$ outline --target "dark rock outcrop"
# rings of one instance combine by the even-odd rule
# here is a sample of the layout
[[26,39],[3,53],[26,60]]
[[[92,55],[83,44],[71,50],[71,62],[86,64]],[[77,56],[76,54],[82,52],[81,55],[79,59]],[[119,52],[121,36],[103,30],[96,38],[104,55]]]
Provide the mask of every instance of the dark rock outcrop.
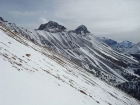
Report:
[[57,23],[53,21],[49,21],[49,22],[45,24],[41,24],[39,28],[37,29],[40,30],[44,30],[50,32],[60,32],[66,29],[64,26],[60,25]]
[[79,27],[75,29],[75,32],[78,34],[85,34],[90,33],[86,27],[87,26],[81,25]]

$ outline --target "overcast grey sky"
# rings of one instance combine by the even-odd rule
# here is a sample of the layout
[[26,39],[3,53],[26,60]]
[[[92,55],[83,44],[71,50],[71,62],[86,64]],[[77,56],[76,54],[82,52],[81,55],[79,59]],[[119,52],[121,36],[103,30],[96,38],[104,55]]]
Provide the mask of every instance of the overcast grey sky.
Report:
[[0,11],[1,17],[2,17],[10,22],[16,23],[19,26],[32,29],[38,28],[41,23],[45,23],[51,20],[58,22],[58,23],[63,25],[67,28],[71,30],[76,28],[80,25],[82,24],[86,26],[90,32],[94,34],[96,36],[102,36],[113,39],[120,42],[120,41],[127,40],[135,42],[140,42],[140,0],[1,0],[0,7]]

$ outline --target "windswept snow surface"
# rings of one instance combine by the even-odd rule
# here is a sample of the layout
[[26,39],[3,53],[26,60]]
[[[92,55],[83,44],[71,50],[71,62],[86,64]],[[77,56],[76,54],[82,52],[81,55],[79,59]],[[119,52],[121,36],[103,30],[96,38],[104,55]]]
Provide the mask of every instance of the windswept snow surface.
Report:
[[55,51],[56,52],[81,66],[89,71],[95,73],[93,74],[97,76],[103,80],[115,86],[121,83],[127,82],[132,80],[133,79],[139,78],[139,76],[133,75],[129,70],[133,71],[139,67],[136,66],[140,63],[132,57],[118,52],[111,49],[108,45],[97,39],[94,35],[90,33],[84,25],[79,26],[76,30],[69,30],[55,22],[51,21],[47,23],[40,26],[39,29],[31,30],[26,29],[19,27],[14,24],[6,22],[2,22],[3,27],[9,28],[14,32],[15,32],[20,35],[25,37],[27,39],[32,41],[37,44],[41,46],[48,47]]
[[90,73],[63,57],[48,49],[44,47],[39,46],[27,40],[23,37],[16,34],[9,30],[8,30],[1,27],[0,34],[0,62],[1,66],[0,71],[0,105],[138,105],[140,104],[137,100],[115,88],[95,77]]

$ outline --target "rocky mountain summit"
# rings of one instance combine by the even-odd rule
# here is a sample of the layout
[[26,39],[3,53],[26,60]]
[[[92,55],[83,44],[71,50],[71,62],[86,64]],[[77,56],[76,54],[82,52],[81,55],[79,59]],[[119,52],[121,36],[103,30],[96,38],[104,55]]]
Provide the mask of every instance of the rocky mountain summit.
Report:
[[49,22],[45,24],[41,24],[39,28],[37,29],[40,30],[45,30],[51,32],[60,32],[66,29],[64,26],[60,25],[57,23],[53,21],[49,21]]
[[75,31],[77,34],[81,34],[86,35],[88,33],[90,33],[87,28],[86,26],[82,25],[79,26],[79,27],[75,29]]

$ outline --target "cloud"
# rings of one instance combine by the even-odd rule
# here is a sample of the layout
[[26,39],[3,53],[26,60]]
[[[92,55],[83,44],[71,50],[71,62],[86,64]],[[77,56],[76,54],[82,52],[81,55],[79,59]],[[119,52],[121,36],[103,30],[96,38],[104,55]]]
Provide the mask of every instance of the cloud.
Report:
[[[0,5],[1,9],[0,10],[1,16],[6,19],[10,22],[13,22],[18,24],[21,26],[25,26],[28,28],[32,28],[31,23],[34,27],[38,27],[40,24],[48,22],[48,20],[54,20],[59,23],[63,25],[69,29],[72,30],[76,28],[80,25],[83,24],[87,27],[90,32],[97,36],[98,35],[104,35],[105,38],[108,35],[113,35],[113,38],[119,39],[120,41],[120,37],[125,40],[125,36],[127,39],[127,34],[132,35],[132,39],[134,34],[138,34],[140,33],[135,31],[140,28],[140,0],[42,0],[41,2],[36,0],[34,2],[27,0],[23,0],[19,3],[18,0],[2,0],[2,2]],[[135,35],[135,39],[139,39],[139,37]]]
[[[134,30],[139,27],[140,27],[140,3],[139,1],[117,0],[118,1],[112,0],[107,0],[109,1],[104,0],[100,1],[101,0],[71,0],[66,3],[65,0],[62,0],[63,2],[58,3],[56,10],[54,12],[54,16],[66,22],[66,26],[67,25],[69,24],[69,28],[71,28],[75,27],[73,26],[78,24],[78,25],[82,24],[86,25],[88,29],[92,32],[94,32],[98,30],[102,33],[108,33],[105,31],[116,33],[116,32],[120,32]],[[74,24],[71,24],[72,23]]]
[[24,16],[30,16],[35,15],[35,12],[31,11],[9,11],[10,14],[18,16],[20,15],[21,17],[21,15]]
[[47,11],[42,11],[43,13],[47,13]]
[[39,20],[41,24],[42,22],[43,24],[48,22],[48,20],[46,18],[42,17],[41,17],[37,20]]

